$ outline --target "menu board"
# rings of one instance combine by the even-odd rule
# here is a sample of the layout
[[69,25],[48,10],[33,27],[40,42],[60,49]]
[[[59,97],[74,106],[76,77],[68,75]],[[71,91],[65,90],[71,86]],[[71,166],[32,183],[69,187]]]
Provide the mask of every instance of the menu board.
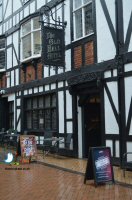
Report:
[[111,157],[111,152],[109,147],[91,147],[89,151],[89,154],[87,166],[85,176],[84,183],[86,183],[86,180],[94,179],[95,180],[95,184],[109,182],[109,181],[114,182],[113,167],[112,168]]
[[21,152],[22,160],[26,160],[24,161],[29,160],[27,161],[32,160],[30,161],[35,160],[37,159],[37,151],[36,144],[36,140],[34,135],[22,135],[20,136],[20,140]]

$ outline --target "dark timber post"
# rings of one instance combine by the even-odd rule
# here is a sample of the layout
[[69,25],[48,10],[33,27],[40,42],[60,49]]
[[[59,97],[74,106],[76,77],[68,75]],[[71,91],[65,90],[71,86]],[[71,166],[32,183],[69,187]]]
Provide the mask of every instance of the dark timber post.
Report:
[[125,142],[126,138],[125,113],[125,93],[124,76],[124,63],[123,59],[124,47],[124,38],[123,21],[123,5],[122,0],[116,0],[116,33],[117,37],[116,52],[116,60],[118,79],[118,88],[119,114],[119,134],[120,152],[120,166],[122,166],[122,162],[123,154],[125,153],[126,149]]

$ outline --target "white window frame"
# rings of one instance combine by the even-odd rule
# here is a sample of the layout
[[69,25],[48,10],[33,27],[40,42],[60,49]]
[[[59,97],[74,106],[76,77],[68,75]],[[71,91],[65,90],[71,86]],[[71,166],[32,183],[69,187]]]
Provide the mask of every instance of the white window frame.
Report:
[[[6,54],[5,50],[5,46],[4,48],[0,48],[0,52],[4,51],[5,55]],[[5,71],[5,66],[2,68],[0,68],[0,72]],[[4,39],[5,40],[4,36],[3,38],[0,38],[0,40]],[[6,57],[4,58],[6,59]],[[4,61],[6,62],[6,60]],[[6,65],[6,64],[5,63],[5,65]]]
[[[26,21],[25,25],[27,22],[31,22],[31,31],[27,33],[24,35],[22,35],[22,31],[24,24],[22,24],[21,31],[21,62],[25,62],[30,60],[34,58],[38,58],[41,57],[41,51],[40,54],[34,54],[34,48],[33,35],[34,33],[40,31],[40,41],[42,45],[41,36],[41,26],[37,29],[34,30],[33,27],[33,21],[36,17],[33,18],[27,21]],[[23,56],[23,38],[26,36],[30,35],[31,33],[31,56],[27,58],[24,59]],[[38,15],[37,17],[39,18]]]
[[[76,8],[75,7],[75,1],[77,0],[74,0],[73,3],[73,17],[74,27],[73,25],[74,29],[74,40],[79,40],[83,38],[91,35],[94,34],[94,29],[93,32],[89,34],[85,34],[85,23],[84,10],[87,5],[92,4],[92,0],[90,0],[86,3],[83,3],[84,0],[81,0],[81,6],[80,6]],[[82,37],[78,37],[77,39],[76,35],[76,27],[75,16],[76,10],[77,12],[80,8],[82,11]]]

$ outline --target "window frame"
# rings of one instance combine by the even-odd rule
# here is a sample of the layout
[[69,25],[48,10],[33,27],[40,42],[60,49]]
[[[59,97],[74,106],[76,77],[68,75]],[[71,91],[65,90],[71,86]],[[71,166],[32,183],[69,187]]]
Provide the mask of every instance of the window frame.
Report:
[[[41,57],[41,53],[42,49],[41,50],[42,45],[41,36],[41,27],[39,24],[39,28],[35,29],[33,27],[35,17],[36,19],[37,17],[39,22],[39,16],[34,16],[34,17],[28,20],[21,25],[21,62],[23,62],[31,60],[35,58],[37,58]],[[23,53],[23,38],[27,37],[28,35],[32,35],[30,36],[31,40],[31,56],[30,56],[26,58],[22,57],[24,56]],[[40,52],[39,54],[35,54],[34,51],[34,43],[35,45],[34,40],[34,33],[37,33],[35,32],[40,32]],[[23,29],[24,25],[28,23],[29,21],[31,24],[31,28],[29,32],[25,34],[23,34]]]
[[[57,130],[57,98],[56,93],[53,93],[44,95],[29,97],[25,98],[24,103],[24,120],[25,118],[24,125],[25,129],[30,131],[31,130],[38,131],[48,130],[56,132]],[[47,129],[46,119],[48,120],[48,118],[46,118],[46,113],[48,111],[50,112],[49,119],[49,126]],[[30,122],[31,126],[31,127],[28,126],[27,119],[29,112],[31,116]],[[46,105],[46,100],[47,96],[49,99],[49,105]],[[53,114],[54,110],[56,115],[54,121],[53,118]],[[34,113],[37,117],[36,120],[38,121],[34,122]],[[29,100],[29,105],[30,107],[26,106],[28,105],[27,103]],[[40,99],[42,100],[41,103],[43,104],[40,104]],[[36,128],[34,125],[36,122]],[[55,122],[55,127],[54,127],[53,123],[54,124]],[[42,117],[39,116],[42,114]],[[55,102],[53,101],[55,100]],[[54,102],[54,105],[53,103]]]
[[5,56],[4,63],[4,65],[2,69],[0,66],[0,72],[5,71],[6,63],[6,40],[5,36],[0,36],[0,40],[4,40],[4,48],[0,48],[0,52],[2,52],[3,51]]
[[[74,22],[73,27],[74,29],[73,34],[74,32],[73,37],[73,39],[74,41],[79,40],[86,37],[94,34],[94,26],[93,11],[93,5],[92,7],[93,3],[92,0],[87,1],[89,2],[84,3],[84,0],[81,0],[81,5],[79,7],[75,8],[75,1],[77,0],[74,0],[73,3],[73,24]],[[90,5],[91,3],[92,9],[92,23],[93,25],[91,33],[85,34],[85,10],[86,6]],[[77,37],[76,28],[76,20],[75,13],[80,10],[81,8],[82,20],[82,25],[81,23],[82,27],[82,35],[81,37]]]

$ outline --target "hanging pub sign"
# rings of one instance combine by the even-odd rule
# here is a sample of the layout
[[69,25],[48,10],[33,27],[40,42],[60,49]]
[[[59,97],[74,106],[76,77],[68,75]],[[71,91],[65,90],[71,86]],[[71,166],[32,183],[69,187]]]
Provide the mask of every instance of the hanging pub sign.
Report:
[[64,57],[65,53],[64,40],[64,29],[60,29],[47,26],[45,26],[43,27],[43,31],[42,42],[43,40],[42,49],[42,60],[45,65],[49,65],[61,67],[64,67],[64,62],[65,64]]
[[111,182],[115,183],[114,182],[114,180],[113,169],[111,161],[111,152],[109,147],[92,147],[89,149],[89,153],[88,160],[86,170],[84,181],[85,184],[87,179],[88,180],[94,179],[96,185],[100,183]]

